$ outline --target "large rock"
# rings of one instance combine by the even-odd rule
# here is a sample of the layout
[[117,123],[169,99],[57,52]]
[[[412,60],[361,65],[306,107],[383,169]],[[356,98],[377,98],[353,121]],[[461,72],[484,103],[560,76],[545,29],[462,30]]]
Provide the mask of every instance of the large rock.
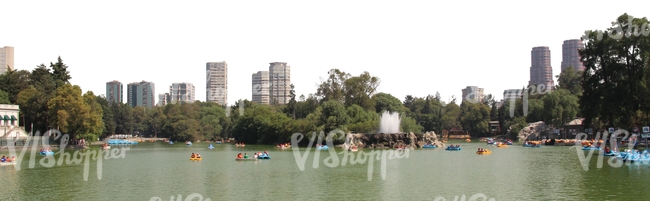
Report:
[[520,141],[533,140],[538,139],[542,133],[546,131],[548,129],[543,121],[539,121],[539,122],[530,123],[524,128],[519,132],[518,137]]

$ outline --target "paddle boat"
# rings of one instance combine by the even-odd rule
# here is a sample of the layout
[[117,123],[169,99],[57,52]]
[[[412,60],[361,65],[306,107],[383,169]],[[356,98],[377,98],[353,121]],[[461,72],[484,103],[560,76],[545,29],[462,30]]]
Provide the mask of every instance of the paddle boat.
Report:
[[623,163],[624,162],[630,161],[632,163],[643,163],[645,164],[650,163],[650,158],[647,154],[647,151],[646,154],[638,154],[640,153],[630,154],[626,155],[623,159]]
[[171,141],[169,141],[169,144],[171,145],[175,144]]
[[195,161],[200,161],[202,160],[202,156],[199,154],[192,154],[190,158],[190,160]]
[[469,139],[464,140],[467,142],[471,142],[471,139],[467,138]]
[[138,144],[138,141],[131,140],[115,139],[109,139],[107,143],[107,144],[112,145],[133,145]]
[[451,145],[449,146],[444,150],[451,151],[459,151],[463,149],[460,147],[461,146],[455,145],[457,146]]
[[235,146],[238,147],[245,147],[245,144],[243,143],[235,143]]
[[222,144],[222,141],[220,140],[218,140],[214,143],[218,144]]
[[207,147],[210,149],[216,148],[211,144]]
[[477,150],[476,154],[483,155],[491,154],[491,151],[487,149],[483,149],[478,151]]
[[496,145],[496,147],[501,148],[506,148],[509,146],[506,144],[500,143]]
[[107,145],[109,144],[105,144],[100,147],[100,148],[104,150],[107,150],[111,149],[111,146]]
[[604,154],[604,156],[616,156],[618,153],[615,151],[610,150],[609,152],[605,151]]
[[490,144],[495,144],[496,143],[494,139],[490,138],[487,139],[487,144],[492,145]]
[[267,153],[263,153],[256,158],[261,159],[271,159],[270,155],[267,154]]
[[600,150],[600,147],[587,146],[583,146],[582,149],[583,150]]
[[316,150],[327,150],[330,148],[326,145],[316,145]]
[[506,140],[503,142],[507,145],[513,145],[513,142],[510,140]]
[[437,148],[437,145],[433,144],[426,144],[421,147],[423,148]]
[[187,145],[189,146],[193,144],[192,143],[191,141],[187,141],[186,144]]
[[15,162],[0,162],[0,166],[4,166],[15,165],[18,163],[14,161]]
[[523,147],[540,148],[541,148],[541,144],[526,142],[523,144]]
[[45,150],[43,151],[42,152],[41,150],[40,155],[52,155],[55,153],[53,151],[49,150]]
[[255,158],[237,158],[234,160],[239,161],[256,161],[259,159]]

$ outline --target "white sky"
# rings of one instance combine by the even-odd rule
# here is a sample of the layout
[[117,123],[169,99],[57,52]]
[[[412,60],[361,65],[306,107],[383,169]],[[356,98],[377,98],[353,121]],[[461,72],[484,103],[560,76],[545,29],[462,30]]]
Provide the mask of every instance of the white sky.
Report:
[[469,85],[478,85],[501,100],[504,89],[521,88],[529,82],[530,50],[535,46],[550,46],[554,74],[559,75],[563,40],[580,38],[585,30],[609,28],[611,22],[625,12],[636,17],[647,17],[650,1],[547,1],[536,3],[520,1],[321,1],[193,1],[14,1],[2,0],[0,4],[3,22],[0,26],[0,46],[13,46],[15,50],[15,69],[33,70],[37,64],[54,62],[59,55],[69,67],[72,78],[71,82],[98,95],[105,93],[105,82],[118,80],[125,84],[144,80],[156,83],[156,94],[167,92],[172,82],[191,82],[196,86],[197,100],[205,101],[205,62],[226,61],[229,67],[229,82],[228,101],[231,105],[238,99],[251,99],[251,74],[268,69],[270,62],[287,62],[292,68],[292,79],[298,95],[314,93],[321,78],[326,78],[328,69],[337,68],[355,75],[368,71],[382,80],[378,91],[389,93],[402,100],[409,94],[420,97],[439,92],[445,101],[453,95],[460,100],[461,90]]

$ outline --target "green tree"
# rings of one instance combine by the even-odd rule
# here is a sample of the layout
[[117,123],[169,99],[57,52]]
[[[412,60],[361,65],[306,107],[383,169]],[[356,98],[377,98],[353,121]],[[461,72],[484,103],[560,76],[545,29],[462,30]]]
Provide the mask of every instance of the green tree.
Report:
[[115,119],[113,111],[111,107],[111,105],[105,97],[96,96],[96,102],[102,107],[103,115],[102,114],[102,119],[104,126],[103,132],[101,137],[107,137],[108,135],[115,134],[116,124],[114,119]]
[[401,114],[405,114],[405,109],[403,105],[400,100],[393,96],[389,94],[385,93],[376,93],[372,98],[375,103],[375,107],[373,108],[376,112],[381,114],[384,111],[392,112],[396,112]]
[[341,103],[345,103],[345,91],[344,84],[346,80],[350,77],[350,74],[344,72],[338,69],[331,69],[328,73],[328,79],[320,84],[317,90],[316,96],[318,96],[321,102],[325,102],[331,100],[339,101]]
[[49,100],[48,104],[50,115],[52,125],[63,133],[69,134],[72,139],[85,139],[91,141],[96,140],[98,134],[102,132],[103,125],[101,123],[101,107],[97,104],[88,105],[86,101],[90,102],[95,100],[93,93],[87,93],[86,97],[82,96],[82,91],[80,87],[76,85],[65,84],[58,88],[57,89],[53,98]]
[[[585,69],[582,82],[583,94],[580,98],[580,109],[585,118],[584,124],[589,127],[594,120],[603,121],[607,126],[626,127],[632,127],[638,110],[648,111],[646,107],[647,99],[643,94],[647,94],[648,88],[643,82],[648,78],[645,70],[648,66],[649,54],[649,36],[640,33],[639,27],[645,27],[648,23],[647,18],[634,18],[625,13],[616,20],[608,30],[607,35],[610,37],[604,37],[600,31],[586,31],[586,35],[582,38],[585,42],[585,48],[579,50]],[[623,32],[623,30],[633,30],[632,27],[636,27],[636,34]]]
[[320,118],[320,124],[324,126],[324,131],[326,134],[336,129],[346,130],[346,126],[350,120],[345,107],[342,103],[334,100],[329,100],[331,101],[324,102],[322,106],[322,114]]
[[461,112],[460,115],[460,122],[464,130],[470,133],[470,135],[475,136],[475,137],[489,132],[489,109],[486,105],[482,104],[476,104],[470,103],[464,100],[460,107]]
[[558,128],[562,127],[565,123],[577,117],[579,106],[578,104],[579,98],[566,89],[558,89],[547,95],[542,98],[542,100],[544,109],[542,110],[544,115],[544,121],[548,124],[550,124]]
[[10,100],[9,99],[9,94],[7,92],[0,90],[0,104],[11,104]]
[[558,80],[558,86],[555,87],[559,89],[564,89],[568,90],[571,94],[573,94],[577,96],[581,96],[583,91],[581,83],[582,79],[582,75],[583,73],[582,71],[576,72],[573,67],[568,67],[557,76],[556,77]]
[[345,106],[350,106],[355,104],[360,106],[366,109],[371,109],[375,107],[375,104],[371,98],[375,93],[380,83],[379,77],[372,76],[366,71],[360,75],[351,77],[344,81],[345,102]]
[[287,105],[286,109],[287,109],[286,113],[291,116],[295,121],[296,117],[296,96],[293,83],[289,86],[291,87],[290,94],[290,99]]
[[16,103],[17,97],[20,92],[25,89],[29,88],[29,77],[30,73],[29,71],[21,70],[15,71],[17,70],[12,70],[7,72],[4,74],[0,75],[0,90],[7,92],[9,95],[9,99],[11,103]]
[[64,64],[60,56],[59,56],[56,63],[50,63],[50,65],[53,71],[52,73],[56,88],[68,83],[71,78],[71,77],[67,69],[69,67],[65,64]]

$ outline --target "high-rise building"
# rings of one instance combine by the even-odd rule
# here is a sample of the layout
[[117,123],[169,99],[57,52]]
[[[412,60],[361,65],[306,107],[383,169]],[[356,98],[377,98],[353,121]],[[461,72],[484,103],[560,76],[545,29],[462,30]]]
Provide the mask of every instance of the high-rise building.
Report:
[[545,85],[545,90],[552,90],[553,86],[554,86],[553,73],[551,65],[550,49],[546,46],[542,46],[538,47],[534,47],[531,52],[531,57],[530,78],[529,85],[534,85],[536,86],[541,85]]
[[477,86],[468,86],[464,89],[462,89],[462,99],[463,101],[467,101],[471,103],[478,103],[483,102],[484,96],[484,89]]
[[580,71],[584,71],[584,66],[582,62],[581,61],[581,57],[578,51],[579,49],[583,49],[584,45],[580,39],[573,39],[569,40],[565,40],[563,43],[562,48],[562,55],[561,72],[563,72],[566,68],[571,67],[573,67],[576,72]]
[[290,99],[291,82],[290,81],[290,66],[288,66],[286,62],[274,62],[270,63],[269,72],[269,102],[273,104],[287,104]]
[[8,71],[11,70],[15,69],[14,62],[14,48],[9,46],[5,46],[2,48],[0,48],[0,74],[3,74]]
[[206,102],[213,102],[217,103],[221,105],[226,105],[228,100],[227,95],[228,85],[228,81],[227,77],[228,73],[227,68],[227,64],[224,60],[224,62],[210,62],[206,63]]
[[150,108],[155,105],[155,84],[152,82],[143,81],[141,82],[134,82],[127,85],[127,91],[128,95],[127,98],[127,102],[130,106],[134,107],[139,106],[144,106]]
[[171,97],[171,102],[169,103],[179,103],[183,102],[187,103],[191,103],[195,101],[195,88],[193,84],[184,82],[182,83],[173,83],[170,87],[170,91],[169,93]]
[[116,80],[109,82],[106,83],[106,98],[110,104],[114,102],[117,103],[123,103],[123,87],[122,83]]
[[163,94],[159,94],[158,97],[158,106],[164,106],[171,102],[171,97],[169,93],[165,93]]
[[252,101],[257,103],[264,104],[269,104],[269,72],[267,71],[258,71],[257,73],[253,74],[252,75]]

